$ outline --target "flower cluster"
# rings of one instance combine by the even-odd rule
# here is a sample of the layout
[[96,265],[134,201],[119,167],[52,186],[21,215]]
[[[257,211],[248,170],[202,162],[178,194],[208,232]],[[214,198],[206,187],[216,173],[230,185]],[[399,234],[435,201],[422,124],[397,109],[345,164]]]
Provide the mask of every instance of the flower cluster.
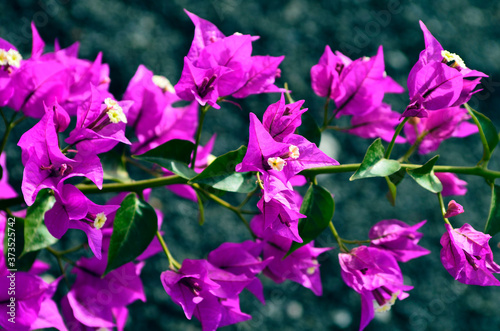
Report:
[[[9,234],[11,216],[22,218],[24,253],[46,249],[58,260],[62,275],[56,279],[43,276],[50,267],[36,259],[14,275],[19,286],[15,298],[18,308],[16,329],[27,330],[52,327],[61,330],[125,329],[130,303],[147,300],[140,275],[146,259],[163,250],[170,267],[159,276],[165,291],[190,320],[194,315],[206,331],[248,320],[252,317],[240,310],[240,294],[246,289],[265,305],[264,289],[259,274],[281,284],[288,279],[312,291],[317,296],[323,295],[319,258],[334,247],[314,247],[321,232],[329,226],[338,244],[342,280],[361,296],[361,330],[365,328],[378,312],[388,311],[397,299],[405,299],[413,287],[405,285],[399,264],[431,253],[419,245],[425,220],[411,226],[397,219],[382,220],[371,227],[366,240],[347,240],[340,237],[333,223],[333,195],[319,185],[315,175],[344,167],[306,138],[331,128],[365,138],[380,138],[391,143],[386,153],[379,139],[358,168],[358,178],[385,177],[393,194],[399,179],[389,176],[405,166],[417,183],[435,193],[441,181],[443,188],[438,196],[446,231],[441,238],[441,263],[454,279],[466,284],[499,287],[500,281],[492,274],[500,272],[488,243],[498,220],[498,208],[493,204],[485,233],[477,231],[469,223],[454,229],[448,219],[464,212],[464,208],[452,199],[445,211],[442,196],[466,194],[466,183],[453,173],[414,168],[406,164],[414,151],[424,155],[436,151],[444,140],[479,133],[484,147],[483,160],[469,172],[493,182],[500,175],[486,167],[499,138],[486,116],[478,121],[470,107],[461,108],[471,97],[484,73],[469,69],[458,55],[445,51],[421,21],[426,46],[407,78],[410,102],[402,115],[383,102],[386,93],[403,93],[403,88],[386,74],[382,45],[375,56],[353,60],[327,46],[318,63],[311,68],[312,91],[326,100],[323,126],[301,127],[305,100],[292,101],[288,91],[275,85],[284,56],[252,56],[252,44],[258,37],[236,33],[226,37],[214,24],[186,11],[196,30],[179,81],[174,84],[140,64],[120,101],[109,92],[109,66],[102,63],[102,53],[93,62],[78,58],[78,43],[63,49],[56,43],[53,52],[44,52],[45,44],[32,23],[33,44],[30,58],[24,59],[13,45],[0,38],[0,106],[13,109],[14,117],[9,123],[1,110],[7,129],[0,146],[3,150],[18,111],[38,121],[18,141],[24,168],[22,182],[22,208],[9,209],[18,202],[16,190],[10,186],[5,153],[0,153],[0,242],[0,300],[7,308],[13,265],[5,257],[10,255]],[[238,243],[225,242],[202,259],[175,260],[162,238],[163,213],[150,205],[151,187],[164,186],[176,194],[198,203],[202,213],[204,199],[210,199],[236,213],[248,228],[253,239]],[[250,111],[248,145],[216,159],[211,153],[215,143],[215,135],[203,146],[199,144],[205,112],[227,97],[241,98],[267,92],[282,92],[279,101],[268,106],[261,119]],[[93,253],[71,261],[66,255],[79,249],[59,251],[49,247],[71,229],[82,230],[88,238],[83,246]],[[88,183],[105,192],[120,192],[101,206],[85,195],[90,191]],[[223,191],[249,193],[240,206],[234,206],[221,198]],[[411,143],[409,150],[398,160],[389,160],[394,143]],[[134,166],[155,178],[144,180],[131,180],[125,165]],[[107,173],[104,157],[116,158],[111,171],[125,171],[124,179]],[[58,305],[53,297],[63,276],[68,287]],[[350,127],[329,126],[333,120],[349,115]],[[309,183],[311,187],[304,199],[294,187]],[[13,328],[5,311],[0,317],[1,328]],[[259,196],[254,210],[242,209],[255,196]],[[498,187],[493,185],[493,201],[498,200]],[[332,99],[336,109],[329,115],[328,105]],[[193,146],[185,153],[176,145]],[[121,145],[119,158],[112,154]],[[249,223],[243,215],[255,215]],[[63,262],[71,266],[71,278]],[[477,126],[467,121],[473,116]],[[146,167],[141,161],[156,163]],[[464,166],[456,173],[467,173]]]
[[250,127],[248,149],[241,163],[236,166],[237,172],[256,171],[261,174],[262,199],[257,204],[265,219],[265,229],[270,228],[275,233],[281,236],[299,242],[303,242],[298,233],[298,219],[305,216],[299,212],[299,204],[295,201],[295,193],[292,186],[296,176],[303,170],[315,167],[339,165],[339,163],[325,154],[313,143],[301,136],[293,133],[301,124],[301,114],[308,110],[301,107],[304,101],[299,101],[286,105],[283,94],[280,101],[269,106],[265,112],[262,124],[254,113],[250,113]]
[[339,253],[339,259],[342,278],[346,284],[360,294],[362,307],[360,330],[364,329],[374,317],[375,312],[383,312],[389,310],[396,300],[408,297],[408,292],[413,286],[403,285],[403,276],[397,262],[406,262],[410,260],[431,253],[417,244],[419,240],[423,235],[417,231],[426,221],[410,226],[400,220],[383,220],[375,225],[370,229],[369,236],[371,240],[370,246],[359,246],[345,253]]
[[219,98],[230,96],[237,98],[244,98],[251,94],[283,91],[274,85],[275,78],[280,76],[280,71],[278,67],[284,57],[260,56],[251,56],[252,50],[252,42],[258,39],[259,37],[236,33],[227,37],[213,24],[185,10],[195,26],[194,38],[189,51],[184,60],[184,66],[180,80],[174,87],[177,94],[181,99],[190,101],[195,100],[202,106],[207,104],[215,108],[221,108],[217,103]]
[[[326,45],[325,50],[318,63],[311,68],[312,89],[318,96],[333,100],[336,107],[334,113],[336,117],[351,115],[351,126],[345,130],[349,133],[365,138],[375,138],[380,137],[385,140],[390,141],[394,133],[394,128],[400,119],[400,114],[391,110],[390,105],[383,103],[384,93],[401,93],[405,90],[386,74],[382,46],[380,46],[376,55],[370,58],[366,57],[352,60],[337,50],[334,54],[330,47]],[[400,137],[397,142],[405,142]]]
[[408,86],[410,101],[402,116],[407,117],[428,117],[428,112],[462,105],[468,101],[474,93],[480,90],[474,90],[480,81],[481,77],[489,77],[481,72],[467,68],[463,60],[457,54],[446,51],[430,32],[427,28],[424,23],[420,21],[420,26],[423,32],[425,41],[425,48],[420,54],[419,59],[410,71],[408,78]]

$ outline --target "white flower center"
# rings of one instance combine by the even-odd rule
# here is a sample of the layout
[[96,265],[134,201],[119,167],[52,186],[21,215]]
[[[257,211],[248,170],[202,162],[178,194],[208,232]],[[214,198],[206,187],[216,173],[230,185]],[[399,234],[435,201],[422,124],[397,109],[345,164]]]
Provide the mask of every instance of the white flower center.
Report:
[[97,214],[95,219],[94,222],[94,227],[97,229],[101,229],[104,225],[107,219],[107,218],[104,212],[102,212]]
[[7,57],[8,63],[11,67],[19,68],[20,67],[20,63],[22,59],[22,57],[20,53],[14,49],[10,49],[7,53]]
[[152,78],[153,83],[164,91],[164,92],[167,91],[171,93],[175,93],[175,90],[171,83],[165,76],[159,75],[154,75]]
[[454,61],[454,65],[451,66],[457,66],[464,69],[467,68],[464,62],[459,55],[450,52],[446,50],[442,50],[441,53],[441,54],[446,62],[450,62]]
[[386,312],[390,310],[392,306],[395,302],[397,298],[400,293],[400,291],[397,291],[391,295],[391,298],[381,306],[375,301],[374,302],[375,311],[378,312]]
[[290,145],[289,148],[289,157],[295,159],[299,158],[300,154],[299,149],[298,147],[294,145]]
[[286,161],[279,157],[275,157],[277,158],[269,158],[268,161],[269,166],[274,170],[282,171],[284,166],[286,165]]
[[113,123],[117,123],[122,122],[127,123],[127,119],[124,113],[122,108],[119,106],[117,101],[110,98],[106,98],[104,101],[107,107],[107,113],[111,122]]

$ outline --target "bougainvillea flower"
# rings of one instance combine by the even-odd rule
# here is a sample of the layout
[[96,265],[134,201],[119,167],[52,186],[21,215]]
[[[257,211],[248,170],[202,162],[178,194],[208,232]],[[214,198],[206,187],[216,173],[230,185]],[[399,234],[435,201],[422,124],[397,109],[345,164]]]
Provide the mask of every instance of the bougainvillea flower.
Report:
[[[0,266],[0,288],[2,292],[0,296],[0,326],[8,330],[31,330],[45,328],[55,328],[62,331],[67,331],[56,304],[52,299],[61,277],[48,284],[37,275],[47,270],[49,266],[39,261],[35,261],[32,268],[27,272],[18,271],[14,272],[7,271],[4,258],[5,252],[2,244],[0,247],[2,258]],[[3,213],[0,213],[0,238],[3,243],[4,231],[6,226],[7,219]],[[15,287],[15,301],[12,301],[12,281],[19,285]]]
[[345,283],[361,295],[361,315],[360,330],[363,330],[369,323],[373,319],[375,311],[388,311],[397,298],[401,300],[409,296],[405,291],[412,290],[412,286],[404,285],[402,273],[394,256],[385,250],[373,247],[359,246],[346,253],[339,253],[339,261],[341,268],[341,276]]
[[443,185],[443,189],[441,192],[442,196],[459,195],[465,195],[467,191],[466,184],[467,186],[467,182],[458,178],[458,176],[452,173],[439,172],[435,174]]
[[464,213],[464,209],[462,205],[458,204],[455,200],[451,200],[448,204],[447,210],[444,216],[446,218],[448,218]]
[[203,330],[214,330],[225,325],[231,324],[250,319],[250,316],[241,312],[239,308],[239,301],[237,295],[254,280],[243,274],[237,275],[218,268],[212,265],[205,260],[191,260],[187,259],[182,262],[182,267],[176,272],[168,270],[162,273],[161,278],[165,291],[169,294],[173,301],[182,307],[187,318],[191,319],[193,314],[200,320]]
[[322,288],[318,258],[319,255],[331,249],[330,247],[322,248],[314,247],[313,241],[301,247],[293,252],[285,258],[286,253],[288,252],[292,244],[292,240],[275,234],[269,229],[265,229],[265,221],[263,215],[257,215],[252,220],[250,224],[252,230],[256,236],[264,242],[263,257],[265,259],[273,258],[264,270],[264,275],[270,278],[277,283],[281,283],[288,279],[293,281],[309,289],[315,294],[319,296],[322,294]]
[[[161,76],[154,76],[152,72],[148,70],[144,67],[140,67],[130,83],[125,96],[130,97],[134,102],[128,113],[133,110],[134,113],[132,122],[128,121],[128,124],[134,127],[138,141],[133,143],[131,150],[133,154],[141,154],[162,144],[171,139],[180,139],[194,142],[194,134],[196,130],[198,122],[198,103],[194,102],[184,107],[173,107],[173,103],[179,100],[175,93],[166,89],[167,82],[165,82]],[[152,126],[151,123],[158,123]]]
[[203,106],[207,104],[217,109],[221,108],[217,103],[219,96],[224,96],[219,94],[219,90],[217,84],[221,76],[231,70],[220,66],[206,69],[195,67],[188,58],[184,58],[184,68],[179,81],[174,87],[177,94],[181,99],[189,101],[196,100],[199,104]]
[[312,67],[311,71],[312,87],[316,94],[323,97],[328,97],[334,100],[337,108],[335,111],[337,116],[346,115],[363,115],[368,113],[380,106],[384,97],[385,93],[401,93],[405,90],[385,73],[385,69],[384,58],[382,46],[380,46],[376,55],[371,58],[365,57],[353,61],[337,51],[335,55],[327,45],[325,51],[318,64]]
[[411,226],[401,221],[393,219],[394,220],[384,220],[377,223],[369,230],[369,237],[371,240],[370,246],[386,250],[390,253],[395,256],[396,260],[403,262],[406,262],[410,260],[430,253],[430,251],[418,245],[418,241],[422,238],[423,234],[416,231],[426,223],[425,220],[416,224]]
[[279,101],[269,106],[264,113],[262,123],[265,129],[268,130],[272,138],[277,141],[281,142],[294,132],[301,124],[301,116],[308,108],[301,108],[305,100],[300,100],[291,104],[286,104],[284,94],[282,94]]
[[232,93],[232,96],[236,98],[244,98],[251,94],[272,93],[283,92],[287,91],[274,85],[275,79],[280,77],[281,73],[280,69],[278,67],[283,60],[284,56],[275,57],[266,55],[267,56],[251,56],[251,66],[248,72],[246,80],[243,86],[239,88],[236,92]]
[[4,39],[0,38],[0,106],[4,106],[8,103],[14,92],[14,89],[11,83],[11,76],[19,69],[21,65],[22,57],[16,48],[11,44]]
[[415,118],[405,125],[404,129],[406,138],[410,144],[414,144],[418,137],[424,135],[420,143],[418,150],[419,154],[426,154],[438,149],[442,141],[454,137],[465,137],[478,132],[478,127],[472,123],[467,121],[470,117],[466,109],[458,107],[451,107],[438,110],[429,113],[427,118]]
[[488,243],[491,236],[478,231],[468,224],[464,224],[461,228],[457,229],[452,228],[450,224],[445,224],[447,230],[443,235],[440,242],[443,248],[441,251],[441,261],[444,267],[455,279],[464,284],[486,286],[500,286],[500,281],[494,277],[493,273],[500,273],[500,266],[493,261],[493,253]]
[[69,114],[76,115],[79,105],[89,98],[92,92],[89,87],[92,83],[101,93],[107,97],[112,97],[108,90],[110,82],[109,73],[109,68],[108,64],[102,63],[102,53],[99,52],[94,62],[77,58],[78,53],[79,43],[74,44],[65,49],[61,49],[56,41],[54,53],[47,53],[42,56],[42,60],[54,59],[68,68],[70,74],[69,89],[69,94],[66,100],[62,100],[62,104]]
[[336,92],[340,95],[344,92],[339,83],[340,78],[340,74],[344,68],[352,62],[349,58],[336,55],[332,52],[331,48],[327,45],[323,54],[320,58],[318,63],[311,68],[311,75],[312,89],[318,96],[326,98],[326,97],[330,98],[334,90],[338,88],[340,91]]
[[0,199],[7,199],[17,197],[17,193],[16,192],[8,182],[8,174],[6,162],[6,156],[5,152],[1,154],[0,155],[0,166],[2,169],[2,176],[0,180]]
[[293,202],[292,191],[283,191],[274,195],[273,198],[267,201],[263,198],[259,201],[257,205],[263,216],[265,223],[264,228],[269,229],[275,234],[292,240],[298,242],[303,242],[298,231],[298,223],[300,218],[304,218],[307,217],[299,212],[299,207]]
[[[459,106],[468,101],[473,94],[480,90],[473,91],[475,87],[479,84],[481,77],[489,77],[481,72],[467,68],[462,59],[457,55],[444,50],[440,44],[429,31],[422,21],[419,22],[424,35],[425,43],[426,48],[420,53],[419,59],[412,69],[409,74],[407,83],[409,92],[410,103],[402,115],[405,117],[428,117],[428,110],[437,110],[450,107]],[[476,77],[478,78],[470,80],[465,78],[472,78]]]
[[61,238],[69,228],[79,229],[85,232],[88,238],[89,246],[97,258],[101,259],[102,241],[102,234],[101,229],[106,221],[108,215],[116,211],[120,205],[98,205],[89,200],[85,195],[74,186],[70,184],[59,185],[58,189],[54,191],[55,195],[56,201],[52,208],[45,213],[45,224],[49,232],[56,238]]
[[[139,276],[144,263],[135,264],[128,263],[110,272],[103,277],[107,262],[107,258],[99,260],[95,258],[81,258],[71,272],[76,274],[76,279],[69,292],[62,300],[63,313],[67,321],[71,321],[83,328],[87,327],[100,328],[108,328],[117,327],[118,330],[123,330],[128,312],[126,306],[137,300],[146,301],[142,282]],[[103,292],[107,297],[103,301]]]
[[[140,65],[134,75],[131,79],[123,96],[123,100],[129,100],[134,101],[127,114],[127,126],[134,127],[140,126],[137,122],[143,121],[147,122],[152,117],[160,117],[162,111],[165,106],[180,100],[175,93],[175,91],[169,80],[165,76],[154,75],[152,71],[147,69],[144,65]],[[151,110],[151,105],[155,106]],[[149,117],[144,120],[144,116]],[[155,123],[159,122],[157,119]]]
[[59,184],[72,177],[86,177],[91,180],[100,188],[103,182],[103,173],[102,166],[97,156],[91,152],[82,151],[77,153],[73,159],[66,157],[60,150],[54,119],[55,113],[52,108],[47,108],[44,117],[32,128],[23,134],[18,143],[22,150],[22,162],[25,167],[23,177],[22,189],[25,201],[29,205],[33,204],[40,189],[47,188],[56,189]]
[[125,128],[127,121],[126,113],[134,101],[117,101],[112,98],[103,98],[101,92],[90,84],[91,92],[89,98],[79,107],[77,115],[77,121],[75,129],[71,131],[69,137],[64,141],[72,145],[76,145],[78,150],[92,151],[93,153],[98,154],[109,151],[120,142],[130,144],[129,140],[125,136]]
[[274,85],[274,80],[280,74],[278,66],[284,57],[257,56],[252,57],[252,41],[259,38],[237,33],[227,37],[213,24],[187,11],[186,12],[195,25],[194,38],[190,49],[184,60],[184,67],[179,81],[174,88],[179,98],[190,101],[195,100],[202,105],[207,104],[215,108],[221,108],[217,103],[218,98],[232,95],[238,98],[242,98],[251,94],[283,91]]
[[263,247],[263,243],[249,240],[241,243],[222,243],[219,247],[208,254],[207,261],[213,265],[219,268],[237,275],[243,274],[250,278],[255,278],[246,288],[253,294],[263,303],[265,302],[263,292],[263,287],[261,281],[255,276],[258,274],[264,269],[271,259],[267,259],[263,261],[260,257]]
[[317,148],[315,144],[310,142],[302,136],[293,134],[288,136],[285,141],[281,142],[275,141],[258,119],[255,114],[250,113],[250,125],[248,149],[241,163],[236,166],[236,171],[240,172],[253,171],[265,172],[280,179],[286,186],[289,179],[290,179],[304,169],[315,167],[339,165],[337,161],[329,157]]
[[41,54],[45,45],[38,33],[34,24],[32,23],[33,42],[32,55],[30,59],[22,62],[22,66],[11,76],[11,84],[14,89],[14,92],[7,105],[13,109],[23,111],[26,116],[41,118],[44,114],[44,104],[50,106],[57,101],[61,103],[67,99],[69,95],[69,88],[71,81],[71,74],[68,67],[54,59],[42,59]]
[[[379,107],[375,108],[370,112],[361,116],[355,115],[351,117],[351,125],[346,131],[346,132],[366,139],[381,138],[386,141],[390,142],[395,132],[396,127],[400,121],[401,114],[392,110],[390,105],[382,103]],[[405,138],[398,136],[395,142],[398,143],[402,143],[407,142]]]

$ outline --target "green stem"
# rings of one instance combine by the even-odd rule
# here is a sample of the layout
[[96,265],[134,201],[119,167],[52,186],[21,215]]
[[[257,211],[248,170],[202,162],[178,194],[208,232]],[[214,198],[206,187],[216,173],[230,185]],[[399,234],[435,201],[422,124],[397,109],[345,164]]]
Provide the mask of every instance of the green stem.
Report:
[[169,262],[169,268],[174,271],[176,271],[180,269],[181,268],[181,264],[174,259],[169,250],[159,231],[158,232],[157,230],[156,235],[166,255]]
[[342,239],[338,234],[335,227],[334,226],[332,221],[329,222],[329,227],[337,242],[341,251],[346,253],[350,251],[349,250],[344,244]]
[[471,117],[478,128],[478,130],[483,147],[483,156],[481,160],[479,161],[478,165],[483,166],[481,167],[486,167],[491,157],[491,151],[490,151],[487,139],[481,125],[479,121],[473,112],[471,107],[466,103],[464,105],[468,112]]
[[[189,180],[176,175],[171,176],[155,178],[124,183],[108,183],[103,185],[101,190],[96,186],[92,184],[79,184],[75,186],[84,194],[91,193],[127,192],[128,191],[137,192],[149,188],[178,184],[186,184]],[[500,171],[495,171],[484,168],[480,166],[467,167],[461,166],[455,166],[439,165],[432,168],[436,172],[448,172],[458,174],[473,175],[482,177],[490,181],[500,178]],[[361,163],[355,163],[336,166],[328,166],[303,170],[300,174],[310,178],[320,174],[347,173],[356,171],[359,167]],[[15,198],[5,199],[0,200],[0,210],[5,210],[6,208],[24,203],[24,197],[20,196]],[[401,169],[415,169],[423,166],[418,164],[406,164],[401,164]]]
[[192,184],[193,188],[202,192],[208,197],[215,202],[224,207],[230,210],[236,214],[244,224],[247,228],[253,237],[255,237],[255,236],[249,225],[248,221],[243,217],[242,212],[239,208],[232,205],[226,201],[207,191],[202,188],[197,184],[195,183],[196,184]]
[[372,240],[348,240],[341,238],[342,242],[348,244],[353,244],[360,245],[366,243],[371,243]]
[[193,152],[193,156],[191,166],[192,169],[196,168],[195,167],[196,160],[197,154],[197,150],[200,143],[200,139],[205,115],[210,107],[207,103],[206,105],[201,107],[199,111],[199,121],[198,126],[195,137],[195,144]]
[[446,211],[446,210],[443,199],[442,194],[440,192],[436,194],[438,198],[441,211],[441,214],[443,218],[444,222],[450,225],[451,225],[448,219],[448,218],[445,217]]
[[387,148],[386,152],[384,156],[387,159],[389,159],[392,152],[392,150],[394,146],[396,138],[398,137],[401,131],[405,124],[409,121],[410,117],[406,117],[396,128],[395,132],[391,141]]

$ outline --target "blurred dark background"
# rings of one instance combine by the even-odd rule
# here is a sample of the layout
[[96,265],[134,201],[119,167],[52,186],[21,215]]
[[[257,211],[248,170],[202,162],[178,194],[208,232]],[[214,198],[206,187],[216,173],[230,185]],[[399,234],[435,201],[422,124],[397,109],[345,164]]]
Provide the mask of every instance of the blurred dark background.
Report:
[[[324,101],[311,91],[309,71],[322,54],[326,45],[353,58],[374,55],[379,44],[384,46],[386,72],[406,88],[406,76],[425,45],[418,21],[422,20],[445,49],[460,55],[468,66],[491,75],[482,84],[483,91],[473,96],[470,105],[486,114],[499,126],[500,80],[500,1],[447,1],[272,1],[214,0],[210,1],[26,0],[0,2],[0,36],[14,44],[28,58],[31,48],[30,22],[34,21],[49,51],[56,37],[64,48],[76,41],[81,42],[79,57],[93,60],[101,50],[111,69],[111,91],[119,98],[139,65],[144,64],[156,74],[166,75],[174,85],[180,76],[184,57],[190,46],[194,29],[183,8],[214,23],[226,36],[236,32],[261,36],[253,45],[253,55],[287,56],[281,66],[282,74],[278,84],[288,83],[296,100],[306,99],[305,107],[320,121]],[[397,205],[393,208],[385,198],[386,184],[382,178],[348,182],[350,174],[323,175],[318,180],[334,194],[336,203],[334,222],[343,238],[366,239],[369,226],[381,220],[397,218],[412,225],[426,218],[427,223],[422,229],[425,235],[421,242],[432,254],[401,265],[407,283],[414,286],[409,298],[396,303],[390,312],[376,316],[366,330],[500,330],[500,289],[463,285],[455,282],[439,263],[440,238],[444,230],[436,197],[420,188],[408,178],[399,186]],[[355,330],[359,329],[360,297],[341,281],[336,248],[321,257],[324,294],[318,298],[310,291],[289,281],[279,286],[263,278],[268,305],[263,306],[247,292],[242,295],[242,310],[254,316],[251,321],[224,328],[228,330]],[[178,198],[166,190],[155,189],[153,193],[154,204],[163,208],[165,239],[176,259],[201,258],[225,241],[243,241],[251,238],[232,213],[207,202],[206,222],[202,227],[197,224],[197,204]],[[186,320],[181,308],[174,305],[163,289],[158,275],[169,266],[166,258],[160,255],[147,262],[142,274],[148,301],[133,303],[127,329],[199,330],[199,322]],[[213,154],[220,155],[247,143],[249,110],[261,116],[268,105],[279,100],[279,94],[251,96],[239,101],[242,110],[226,102],[219,111],[210,111],[201,140],[205,143],[213,133],[217,133],[217,142]],[[481,178],[461,176],[470,183],[467,196],[453,197],[467,212],[452,220],[457,228],[466,222],[481,230],[488,215],[490,190]],[[360,162],[370,141],[344,134],[327,132],[323,137],[323,149],[342,163]],[[479,137],[473,136],[465,139],[447,141],[441,146],[439,164],[474,165],[482,155]],[[22,131],[12,135],[7,150],[11,182],[19,190],[22,174],[19,149],[15,146]],[[385,98],[395,110],[402,111],[407,104],[407,94]],[[316,245],[337,247],[331,235],[324,231]],[[500,169],[498,152],[493,155],[490,168]],[[490,241],[494,254],[500,255],[496,237]],[[414,157],[414,162],[426,162],[432,155]],[[403,147],[395,148],[394,156],[405,151]],[[35,123],[27,121],[23,125],[26,130]],[[238,202],[242,197],[227,196]]]

